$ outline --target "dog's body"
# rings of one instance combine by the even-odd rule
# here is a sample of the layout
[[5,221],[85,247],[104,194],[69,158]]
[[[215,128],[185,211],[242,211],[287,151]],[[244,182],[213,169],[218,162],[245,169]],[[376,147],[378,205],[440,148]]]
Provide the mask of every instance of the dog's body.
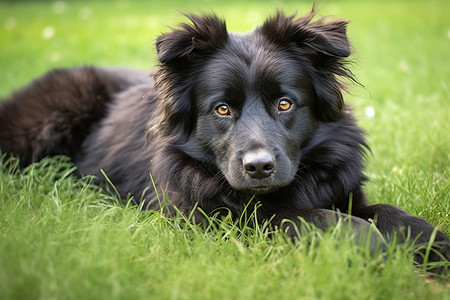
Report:
[[[71,156],[83,174],[95,174],[100,182],[103,177],[100,170],[104,171],[122,195],[132,194],[136,202],[144,202],[147,208],[159,209],[149,174],[166,193],[169,200],[182,212],[188,213],[197,205],[207,213],[218,212],[224,208],[238,217],[250,201],[261,204],[257,212],[259,218],[273,221],[278,226],[285,217],[299,224],[299,216],[323,229],[338,217],[348,213],[351,198],[351,212],[358,228],[368,229],[370,220],[377,220],[377,226],[385,236],[409,228],[412,238],[421,243],[428,242],[434,229],[432,225],[391,205],[368,205],[362,189],[365,178],[363,174],[363,159],[366,147],[362,130],[357,126],[342,97],[342,78],[354,80],[352,73],[346,68],[346,58],[351,54],[346,34],[346,21],[335,20],[325,23],[323,18],[312,23],[313,13],[297,19],[279,13],[252,32],[240,35],[227,33],[225,23],[214,16],[190,16],[191,23],[159,37],[156,42],[159,64],[153,79],[143,73],[119,69],[84,68],[53,71],[17,93],[0,107],[0,150],[19,156],[23,166],[49,155],[62,154]],[[450,240],[441,231],[437,231],[436,239],[440,253],[450,259]]]

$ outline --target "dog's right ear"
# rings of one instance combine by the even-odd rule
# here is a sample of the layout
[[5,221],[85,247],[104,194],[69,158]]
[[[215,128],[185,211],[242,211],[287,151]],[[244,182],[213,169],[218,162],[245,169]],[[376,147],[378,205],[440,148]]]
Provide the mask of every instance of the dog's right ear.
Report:
[[159,64],[154,75],[156,81],[155,85],[158,91],[159,102],[158,107],[159,112],[155,115],[161,116],[159,123],[152,129],[173,136],[178,136],[180,142],[187,139],[193,128],[194,120],[195,115],[192,110],[192,89],[196,71],[203,66],[207,57],[222,47],[227,41],[228,35],[225,22],[214,15],[205,15],[201,16],[193,15],[186,15],[193,24],[181,24],[179,29],[175,29],[168,33],[164,34],[157,38],[156,42]]
[[156,41],[156,46],[159,62],[165,65],[174,65],[184,64],[190,61],[198,55],[207,55],[222,47],[227,40],[228,36],[225,22],[213,14],[209,15],[185,15],[193,24],[180,23],[180,28],[159,36]]

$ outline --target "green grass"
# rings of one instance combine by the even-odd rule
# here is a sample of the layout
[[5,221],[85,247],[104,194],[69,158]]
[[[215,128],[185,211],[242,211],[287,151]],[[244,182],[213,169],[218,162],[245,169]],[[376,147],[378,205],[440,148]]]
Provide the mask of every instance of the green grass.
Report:
[[[119,204],[118,200],[90,184],[90,177],[77,180],[70,176],[73,166],[66,158],[58,158],[45,160],[18,172],[14,159],[0,163],[0,299],[336,299],[450,299],[450,277],[430,281],[413,267],[411,249],[401,245],[391,247],[385,261],[380,253],[370,257],[365,249],[352,244],[351,238],[342,238],[339,227],[326,233],[313,232],[294,246],[280,233],[269,239],[269,229],[239,229],[229,220],[221,221],[211,218],[211,227],[190,225],[181,218],[167,219],[158,212],[144,212]],[[448,1],[355,1],[323,1],[320,12],[350,19],[349,35],[356,50],[354,70],[365,88],[354,87],[347,99],[352,105],[360,124],[367,132],[372,152],[367,163],[367,174],[371,180],[365,188],[371,203],[391,203],[429,220],[450,235],[450,94],[449,90],[450,74],[450,28],[447,15],[450,5]],[[200,11],[213,9],[228,20],[229,30],[248,31],[278,8],[303,13],[309,10],[311,2],[285,1],[185,1],[131,1],[68,2],[60,14],[54,2],[18,1],[0,2],[0,98],[6,97],[13,91],[50,68],[83,64],[122,65],[150,71],[154,61],[153,39],[168,27],[182,20],[176,10]],[[48,25],[54,28],[54,35],[46,40],[41,34]],[[372,119],[364,113],[369,106],[374,109],[376,115]]]

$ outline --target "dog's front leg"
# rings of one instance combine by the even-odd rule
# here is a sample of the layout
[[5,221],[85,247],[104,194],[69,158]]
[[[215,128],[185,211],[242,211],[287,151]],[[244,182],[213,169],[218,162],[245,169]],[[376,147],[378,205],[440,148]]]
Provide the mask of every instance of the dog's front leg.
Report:
[[319,229],[325,231],[341,222],[343,223],[344,229],[352,230],[353,232],[356,243],[369,245],[371,251],[375,251],[375,249],[385,249],[385,243],[383,238],[378,231],[374,229],[371,223],[358,217],[352,216],[332,210],[324,209],[301,209],[299,210],[291,210],[276,214],[272,220],[272,224],[284,231],[293,239],[299,238],[308,231],[308,224],[312,224]]
[[[414,242],[418,246],[422,245],[427,246],[430,241],[434,244],[428,256],[428,262],[432,262],[445,260],[450,261],[450,239],[440,230],[439,230],[425,220],[411,215],[407,212],[395,206],[387,204],[377,204],[377,205],[355,208],[353,210],[353,214],[363,219],[373,220],[379,230],[388,241],[395,238],[399,242]],[[424,260],[424,254],[426,251],[426,247],[422,247],[421,251],[416,255],[415,259],[418,263],[422,264]],[[450,266],[435,268],[432,272],[437,273],[449,272]]]

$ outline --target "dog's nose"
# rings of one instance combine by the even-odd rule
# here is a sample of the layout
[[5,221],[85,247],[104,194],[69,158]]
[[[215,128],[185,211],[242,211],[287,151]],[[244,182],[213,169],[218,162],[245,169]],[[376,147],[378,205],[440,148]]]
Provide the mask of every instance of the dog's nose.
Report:
[[260,179],[266,178],[272,174],[275,168],[275,158],[269,153],[265,151],[261,150],[260,151],[250,152],[244,155],[243,160],[243,166],[246,172],[250,177]]

